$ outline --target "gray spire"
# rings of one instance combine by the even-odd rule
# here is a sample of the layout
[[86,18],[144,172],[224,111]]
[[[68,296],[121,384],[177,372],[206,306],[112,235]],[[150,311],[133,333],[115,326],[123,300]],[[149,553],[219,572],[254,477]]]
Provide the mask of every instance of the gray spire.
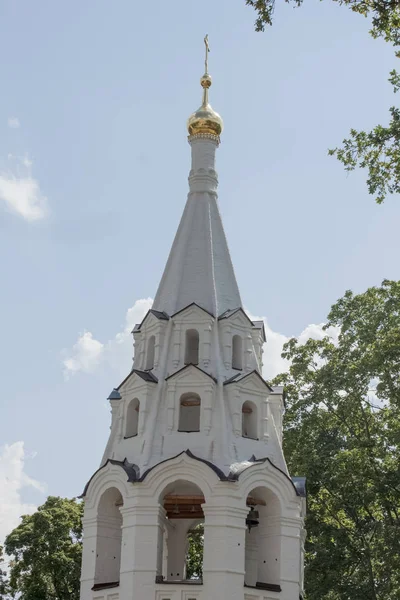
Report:
[[241,306],[241,300],[217,203],[217,177],[214,168],[214,157],[217,144],[216,140],[205,138],[191,139],[192,151],[192,168],[189,179],[190,185],[189,195],[152,308],[171,315],[194,302],[217,317],[228,309],[233,309]]

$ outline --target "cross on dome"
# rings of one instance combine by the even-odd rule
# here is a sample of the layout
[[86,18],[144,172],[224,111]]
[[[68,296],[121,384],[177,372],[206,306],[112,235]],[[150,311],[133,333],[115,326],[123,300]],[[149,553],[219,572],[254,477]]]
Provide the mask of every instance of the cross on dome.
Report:
[[223,129],[223,121],[220,115],[215,111],[214,111],[209,103],[208,91],[212,84],[212,79],[208,72],[208,54],[210,51],[208,40],[208,35],[206,35],[204,39],[205,49],[205,74],[200,78],[200,83],[203,89],[203,98],[202,105],[188,118],[187,126],[189,134],[189,138],[198,135],[210,135],[219,140],[219,137]]

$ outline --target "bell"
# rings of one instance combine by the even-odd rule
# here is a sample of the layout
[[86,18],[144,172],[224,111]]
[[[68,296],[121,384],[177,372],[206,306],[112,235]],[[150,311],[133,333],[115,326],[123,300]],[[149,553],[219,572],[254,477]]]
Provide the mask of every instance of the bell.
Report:
[[249,532],[250,532],[252,528],[257,527],[259,524],[259,514],[257,510],[255,510],[253,506],[252,506],[246,518],[246,525],[248,528]]

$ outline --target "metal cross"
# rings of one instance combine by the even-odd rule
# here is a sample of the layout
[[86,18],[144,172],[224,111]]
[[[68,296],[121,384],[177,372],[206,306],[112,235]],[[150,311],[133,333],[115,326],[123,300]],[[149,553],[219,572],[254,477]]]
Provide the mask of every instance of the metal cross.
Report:
[[205,73],[208,74],[208,54],[210,51],[208,40],[208,34],[207,34],[204,39],[205,49]]

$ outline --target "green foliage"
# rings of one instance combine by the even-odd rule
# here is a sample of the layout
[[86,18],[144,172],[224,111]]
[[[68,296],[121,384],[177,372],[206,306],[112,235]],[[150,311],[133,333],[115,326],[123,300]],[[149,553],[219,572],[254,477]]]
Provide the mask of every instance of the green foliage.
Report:
[[285,384],[287,392],[287,409],[285,419],[285,455],[291,472],[306,475],[308,484],[308,503],[305,582],[308,600],[392,600],[400,598],[400,296],[400,282],[384,280],[381,287],[373,287],[358,296],[349,291],[331,309],[325,329],[334,326],[340,328],[338,341],[327,337],[322,340],[309,340],[303,346],[294,338],[285,345],[283,355],[292,361],[289,373],[278,377],[277,382]]
[[81,521],[83,508],[81,503],[77,501],[50,496],[42,506],[33,515],[23,516],[21,524],[12,531],[5,540],[5,552],[12,557],[10,576],[10,589],[12,594],[16,595],[23,600],[79,600],[79,587],[82,544],[82,528]]
[[[372,28],[369,33],[375,38],[382,37],[385,41],[393,43],[395,46],[400,45],[400,3],[396,0],[332,0],[340,5],[347,6],[350,10],[366,17],[371,17],[372,21]],[[256,31],[264,31],[266,25],[272,25],[272,21],[275,5],[275,0],[246,0],[246,5],[253,7],[257,14],[255,25]],[[303,0],[285,0],[285,2],[298,6],[302,6]]]
[[5,564],[3,552],[3,548],[4,547],[0,546],[0,600],[4,600],[7,596],[8,590],[8,583],[6,577],[6,573],[3,568],[4,563]]
[[201,579],[203,575],[203,559],[204,537],[204,524],[200,523],[188,532],[188,549],[186,559],[186,579]]
[[[377,204],[382,203],[388,194],[398,193],[400,189],[400,110],[394,106],[390,108],[391,119],[387,127],[378,125],[369,132],[350,130],[350,138],[344,139],[342,148],[329,150],[329,155],[336,155],[347,171],[352,171],[357,167],[367,169],[369,173],[367,183],[370,194],[375,195]],[[394,86],[395,93],[399,88],[399,75],[392,70],[390,80]]]
[[[367,186],[370,194],[375,196],[375,200],[378,204],[382,203],[388,194],[398,193],[400,189],[400,110],[394,106],[390,108],[390,120],[387,126],[378,125],[368,132],[351,129],[350,137],[343,140],[342,147],[329,150],[329,155],[334,156],[343,164],[346,171],[353,171],[356,167],[368,170]],[[333,0],[341,5],[345,5],[354,12],[372,19],[372,27],[369,33],[375,38],[380,37],[391,43],[396,47],[400,46],[400,0]],[[266,25],[271,25],[276,0],[246,0],[246,4],[254,8],[257,14],[255,25],[256,31],[264,31]],[[391,71],[389,80],[394,87],[394,92],[398,91],[400,84],[400,78],[396,71]],[[284,0],[300,7],[304,0]],[[396,51],[396,56],[400,58],[400,51]]]

